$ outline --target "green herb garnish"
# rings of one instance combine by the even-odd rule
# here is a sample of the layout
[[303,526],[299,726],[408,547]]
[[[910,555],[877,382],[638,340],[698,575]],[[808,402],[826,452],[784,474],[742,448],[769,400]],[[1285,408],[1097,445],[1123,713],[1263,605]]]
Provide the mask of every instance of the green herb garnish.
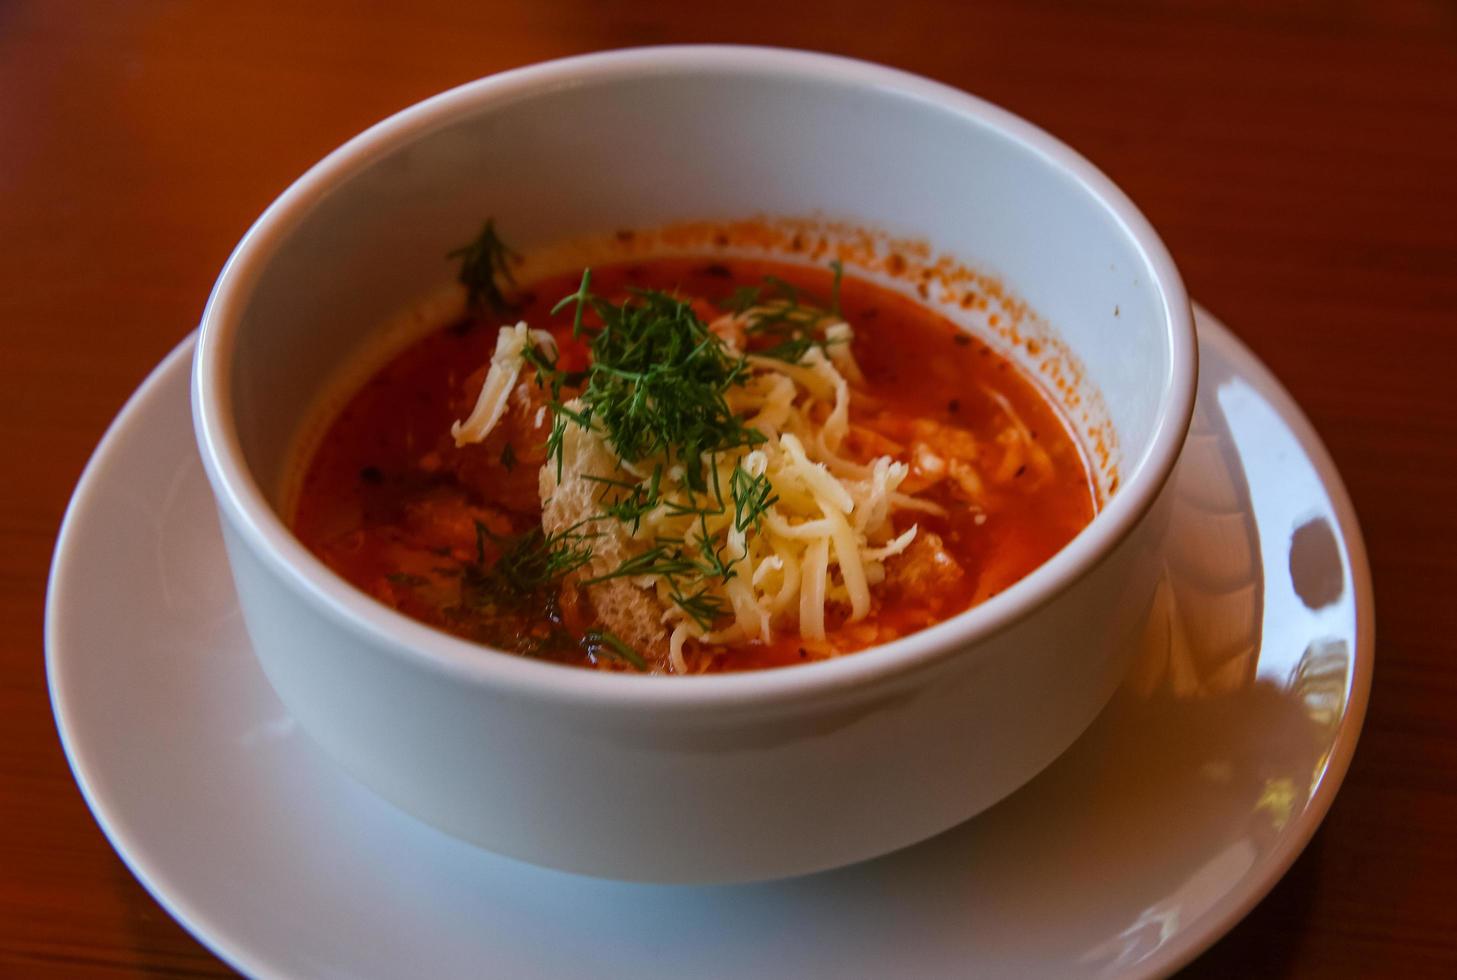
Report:
[[736,465],[730,479],[730,488],[735,507],[735,528],[742,532],[752,527],[756,529],[761,525],[764,513],[779,499],[777,495],[772,495],[772,485],[766,475],[752,476],[740,466]]
[[501,316],[512,314],[517,307],[506,299],[504,287],[514,288],[516,284],[510,266],[511,261],[520,258],[498,235],[493,220],[487,220],[481,232],[473,242],[447,253],[447,259],[460,259],[461,265],[456,279],[467,289],[467,301],[470,311],[476,313],[488,311]]
[[[471,598],[508,602],[529,596],[588,563],[592,556],[590,541],[599,535],[581,529],[589,522],[585,521],[549,535],[536,527],[517,537],[510,538],[495,534],[484,523],[476,521],[476,561],[465,569],[462,588]],[[499,548],[501,555],[487,568],[486,559],[487,541]]]
[[791,364],[798,364],[811,348],[824,346],[825,341],[803,334],[792,335],[771,346],[755,351],[757,355],[784,361]]
[[616,568],[604,573],[584,580],[582,584],[588,586],[618,578],[645,575],[664,577],[670,580],[699,571],[699,567],[692,558],[685,554],[681,540],[659,536],[654,545],[623,560]]
[[[524,353],[553,413],[545,450],[562,478],[565,430],[572,424],[598,433],[625,464],[644,464],[644,480],[624,471],[583,477],[599,486],[596,513],[564,531],[548,534],[536,528],[516,537],[500,537],[478,523],[476,561],[462,564],[462,595],[465,603],[515,604],[539,599],[565,576],[589,565],[599,522],[616,521],[636,535],[651,512],[691,518],[677,536],[660,535],[609,570],[582,580],[583,587],[621,578],[653,576],[686,617],[706,632],[728,613],[728,603],[713,590],[734,577],[742,557],[731,552],[723,527],[731,515],[730,533],[757,530],[778,498],[767,476],[749,474],[741,455],[766,439],[728,406],[730,392],[749,378],[748,357],[729,348],[686,303],[666,292],[638,288],[617,304],[592,293],[588,268],[575,291],[553,306],[553,316],[570,308],[572,334],[589,346],[589,368],[574,373],[561,370],[557,355],[530,345]],[[798,364],[811,348],[829,345],[823,329],[840,318],[843,268],[837,259],[829,303],[785,280],[767,276],[759,286],[740,287],[717,305],[745,318],[751,353]],[[468,287],[473,310],[508,311],[505,288],[515,286],[509,263],[516,258],[488,221],[477,241],[450,254],[461,260],[460,281]],[[644,657],[613,634],[596,629],[581,638],[583,648],[646,670]],[[507,443],[499,459],[508,471],[516,464],[515,450]],[[487,543],[500,555],[487,567]]]
[[636,650],[612,633],[605,630],[594,630],[584,634],[584,641],[590,652],[608,654],[624,661],[639,671],[644,671],[648,668],[645,660]]
[[750,314],[744,329],[751,338],[760,338],[761,345],[751,351],[756,355],[797,364],[811,348],[829,346],[821,330],[825,324],[840,319],[840,297],[843,274],[843,264],[838,259],[829,263],[834,275],[830,302],[826,304],[810,291],[775,276],[765,276],[761,285],[740,287],[717,304],[722,310],[738,315]]
[[730,295],[717,303],[719,309],[738,315],[742,314],[759,303],[763,288],[755,286],[739,286]]
[[[568,410],[559,398],[566,378],[543,357],[534,362],[541,380],[552,389],[555,423],[547,447],[560,469],[564,426],[567,422],[600,429],[618,456],[629,463],[655,457],[683,464],[685,485],[692,491],[706,491],[705,456],[762,442],[765,436],[750,427],[727,406],[726,393],[747,378],[747,361],[731,354],[686,303],[657,290],[637,290],[619,306],[591,294],[588,269],[577,292],[557,304],[556,310],[574,305],[574,334],[590,334],[591,361],[580,396],[581,411]],[[588,328],[583,318],[590,310],[602,324]]]
[[736,573],[732,567],[741,559],[737,557],[725,560],[723,554],[727,545],[716,547],[707,527],[707,512],[699,512],[699,530],[692,542],[697,551],[699,557],[695,565],[699,575],[706,579],[718,579],[727,583]]
[[631,527],[634,534],[639,529],[642,518],[663,503],[660,491],[663,467],[659,462],[646,482],[635,482],[591,475],[584,475],[584,479],[604,485],[605,489],[598,502],[602,509],[602,516],[611,518]]
[[690,595],[675,586],[670,594],[670,599],[704,631],[710,631],[718,618],[724,614],[725,608],[722,600],[707,592],[706,586]]

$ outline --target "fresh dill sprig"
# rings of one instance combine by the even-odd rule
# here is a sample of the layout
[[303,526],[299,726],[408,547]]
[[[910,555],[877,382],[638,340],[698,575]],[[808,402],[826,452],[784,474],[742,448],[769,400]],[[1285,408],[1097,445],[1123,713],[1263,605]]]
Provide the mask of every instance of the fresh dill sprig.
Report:
[[663,474],[663,465],[658,463],[647,481],[637,482],[587,474],[582,477],[590,482],[601,484],[606,488],[598,499],[602,517],[610,517],[625,525],[630,525],[634,534],[638,531],[643,517],[657,508],[661,503],[661,482]]
[[[495,534],[484,523],[476,521],[476,561],[466,567],[462,587],[473,596],[502,600],[520,599],[550,585],[564,576],[587,564],[592,558],[591,540],[599,536],[599,532],[582,530],[590,522],[584,521],[562,530],[548,534],[538,527],[516,537],[507,537]],[[499,557],[488,568],[486,559],[488,541],[500,549]]]
[[516,284],[511,269],[511,262],[520,256],[503,241],[495,230],[494,219],[489,219],[475,240],[448,253],[446,259],[460,259],[460,266],[457,279],[467,290],[467,301],[469,310],[476,313],[488,311],[497,315],[509,315],[517,309],[506,297],[504,286],[514,289]]
[[647,664],[643,657],[631,646],[608,630],[594,630],[586,633],[582,639],[590,652],[600,654],[604,653],[624,661],[639,671],[647,671]]
[[762,291],[762,287],[744,285],[736,288],[733,293],[721,300],[716,304],[720,309],[733,314],[740,315],[759,304]]
[[825,341],[803,334],[788,337],[769,347],[753,351],[756,355],[780,360],[792,364],[798,364],[812,348],[825,346]]
[[767,475],[752,476],[741,465],[736,465],[730,477],[730,490],[735,506],[734,526],[740,532],[759,527],[766,512],[779,498],[771,493],[773,489]]
[[811,290],[797,286],[777,276],[768,275],[763,278],[763,284],[785,302],[796,307],[803,306],[822,309],[826,306],[814,294]]
[[591,268],[585,268],[578,290],[572,294],[559,300],[552,308],[551,314],[555,315],[569,305],[575,305],[573,324],[573,338],[581,337],[583,328],[583,317],[587,309],[592,305],[594,298],[590,292]]
[[[746,358],[731,354],[687,303],[657,290],[636,290],[621,304],[610,303],[590,293],[590,270],[586,271],[578,291],[562,300],[554,309],[575,306],[573,332],[590,335],[591,364],[580,393],[581,411],[569,412],[560,400],[566,380],[553,364],[534,364],[551,389],[555,423],[547,445],[548,455],[555,458],[560,475],[563,430],[566,420],[585,427],[598,426],[618,456],[629,463],[656,457],[682,464],[686,488],[694,492],[707,490],[705,458],[723,451],[760,444],[765,437],[730,409],[725,394],[747,378]],[[601,326],[590,328],[583,322],[586,312],[594,313]]]
[[[615,520],[636,535],[650,512],[693,518],[683,538],[661,535],[610,570],[582,580],[583,586],[645,575],[661,579],[668,599],[705,632],[729,611],[714,585],[733,579],[742,556],[732,554],[722,531],[710,533],[710,520],[732,512],[732,528],[740,534],[758,527],[777,499],[767,475],[753,476],[742,464],[741,455],[766,439],[730,408],[727,394],[750,374],[746,357],[728,348],[683,300],[658,290],[633,290],[616,304],[591,293],[591,269],[586,269],[576,290],[555,304],[553,315],[572,308],[572,336],[586,339],[591,354],[587,370],[564,372],[555,353],[530,346],[524,351],[553,413],[546,449],[561,479],[566,429],[572,424],[599,432],[625,463],[652,462],[651,476],[637,481],[628,474],[584,476],[599,487],[596,513],[563,532],[550,535],[535,531],[507,541],[478,524],[478,562],[466,569],[466,582],[493,595],[524,595],[590,563],[597,522]],[[831,300],[826,304],[809,291],[776,277],[739,289],[717,305],[746,318],[755,353],[797,363],[811,347],[827,345],[823,326],[839,318],[842,266],[836,260]],[[643,670],[643,659],[620,639],[598,630],[582,640],[598,652],[618,657]],[[495,541],[502,555],[488,571],[485,565],[485,542]],[[681,473],[681,492],[670,493],[664,486],[669,468]],[[726,452],[733,468],[719,464]]]
[[698,571],[698,565],[685,552],[680,543],[660,536],[652,547],[623,559],[616,568],[596,576],[583,580],[582,585],[588,586],[619,578],[643,575],[656,576],[671,579]]
[[744,330],[749,337],[758,338],[761,345],[752,349],[753,354],[797,364],[812,347],[826,347],[830,343],[823,335],[822,326],[840,319],[843,264],[837,259],[829,263],[833,273],[831,300],[825,303],[808,290],[775,276],[765,276],[760,286],[742,286],[717,304],[721,309],[739,316],[748,315]]
[[705,632],[710,631],[717,619],[725,613],[725,603],[718,597],[708,592],[706,585],[690,595],[675,586],[670,593],[670,599]]
[[742,558],[736,557],[725,560],[723,554],[727,545],[715,547],[713,539],[707,528],[707,512],[699,512],[699,531],[692,542],[698,553],[698,559],[694,564],[700,576],[705,579],[717,579],[727,583],[736,573],[733,567]]

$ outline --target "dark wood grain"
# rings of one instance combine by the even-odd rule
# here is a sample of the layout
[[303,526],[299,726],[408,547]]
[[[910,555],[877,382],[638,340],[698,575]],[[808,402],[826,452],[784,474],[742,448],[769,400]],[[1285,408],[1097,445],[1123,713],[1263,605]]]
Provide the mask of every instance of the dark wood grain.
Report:
[[1168,242],[1193,292],[1254,348],[1306,408],[1345,476],[1367,534],[1378,597],[1378,663],[1366,730],[1346,784],[1310,849],[1250,917],[1188,970],[1189,976],[1452,976],[1457,967],[1457,515],[1457,423],[1452,384],[1457,338],[1457,5],[1436,2],[1144,3],[779,2],[598,4],[581,1],[447,3],[74,3],[8,0],[0,6],[0,444],[0,843],[0,974],[30,977],[208,976],[228,972],[148,898],[103,840],[70,777],[56,739],[43,675],[41,622],[47,564],[69,491],[110,419],[151,367],[193,327],[224,257],[266,203],[317,158],[358,129],[426,95],[486,73],[559,55],[635,44],[713,40],[818,48],[905,67],[978,93],[1050,129],[1097,162],[1137,201]]

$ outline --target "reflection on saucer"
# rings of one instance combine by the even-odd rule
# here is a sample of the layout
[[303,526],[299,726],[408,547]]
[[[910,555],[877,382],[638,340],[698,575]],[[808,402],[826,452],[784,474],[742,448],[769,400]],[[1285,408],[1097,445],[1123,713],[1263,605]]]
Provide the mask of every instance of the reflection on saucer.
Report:
[[1198,399],[1190,431],[1170,488],[1173,498],[1165,549],[1165,575],[1156,592],[1138,659],[1126,683],[1147,698],[1164,689],[1176,697],[1187,698],[1239,691],[1253,682],[1260,645],[1264,592],[1259,538],[1245,475],[1225,420],[1207,398]]
[[[1343,599],[1345,560],[1326,510],[1311,514],[1312,504],[1326,504],[1316,473],[1289,466],[1299,449],[1289,428],[1231,367],[1211,361],[1201,365],[1201,391],[1187,444],[1175,474],[1164,578],[1155,594],[1137,661],[1107,714],[1056,768],[1098,770],[1098,782],[1086,784],[1088,816],[1059,858],[1104,868],[1118,849],[1167,850],[1142,857],[1167,863],[1179,882],[1109,937],[1090,946],[1079,958],[1102,975],[1117,975],[1142,960],[1233,889],[1303,810],[1321,781],[1351,680],[1351,608]],[[1150,796],[1149,785],[1159,794],[1135,808],[1095,805],[1098,797]],[[1228,815],[1232,802],[1242,814],[1243,834],[1231,836]],[[1067,797],[1045,805],[1073,805]],[[1187,846],[1207,835],[1204,847]]]

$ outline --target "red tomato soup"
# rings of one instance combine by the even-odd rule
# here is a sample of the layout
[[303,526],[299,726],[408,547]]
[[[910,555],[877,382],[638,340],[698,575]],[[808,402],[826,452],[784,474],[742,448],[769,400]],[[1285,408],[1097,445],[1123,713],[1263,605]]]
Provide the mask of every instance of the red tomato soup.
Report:
[[[924,629],[995,595],[1046,561],[1092,519],[1097,499],[1086,461],[1064,420],[1035,383],[993,349],[905,295],[829,271],[755,260],[672,258],[592,269],[589,302],[557,304],[584,290],[579,275],[537,281],[439,331],[402,351],[347,401],[308,460],[292,523],[301,540],[335,572],[390,608],[460,637],[530,657],[600,669],[684,673],[775,667],[838,656]],[[451,426],[471,415],[498,359],[509,386],[489,431],[475,442],[456,439]],[[520,320],[534,330],[528,354],[501,361],[502,326]],[[564,517],[573,495],[592,502]],[[607,460],[589,472],[581,452]]]

